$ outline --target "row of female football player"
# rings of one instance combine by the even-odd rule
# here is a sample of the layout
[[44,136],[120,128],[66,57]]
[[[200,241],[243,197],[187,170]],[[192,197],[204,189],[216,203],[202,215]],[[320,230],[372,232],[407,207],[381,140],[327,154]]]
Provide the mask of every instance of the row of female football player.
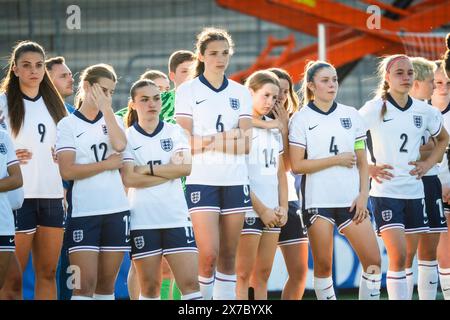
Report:
[[[335,224],[351,243],[361,261],[363,269],[359,298],[378,299],[381,281],[380,254],[367,209],[370,195],[378,232],[384,241],[389,257],[387,284],[389,299],[408,299],[406,267],[410,267],[419,242],[419,279],[422,265],[427,281],[435,275],[437,242],[441,286],[445,295],[449,287],[448,236],[442,223],[440,241],[429,235],[431,212],[437,213],[441,222],[444,217],[440,185],[434,174],[428,179],[433,199],[425,198],[423,183],[419,179],[441,160],[449,141],[440,112],[420,100],[409,96],[414,80],[414,66],[406,55],[386,57],[380,65],[380,93],[359,111],[335,102],[338,86],[336,71],[332,65],[319,61],[307,64],[303,84],[303,109],[293,114],[298,106],[289,75],[281,70],[259,71],[251,75],[243,86],[226,78],[225,74],[233,49],[232,39],[224,29],[206,29],[198,35],[194,78],[177,88],[175,103],[176,125],[158,120],[161,107],[160,91],[154,82],[143,79],[133,84],[125,123],[112,112],[111,101],[117,78],[111,66],[93,65],[82,72],[74,113],[68,117],[61,100],[43,67],[44,51],[38,44],[27,42],[16,47],[11,58],[10,69],[4,82],[1,108],[18,157],[21,152],[33,153],[31,160],[22,166],[25,202],[15,213],[17,263],[11,252],[15,251],[12,215],[4,214],[5,228],[0,235],[0,285],[6,276],[17,280],[31,249],[37,277],[36,299],[56,297],[54,276],[63,234],[62,178],[71,182],[67,196],[71,218],[67,227],[70,263],[79,270],[80,284],[74,288],[72,299],[114,299],[114,285],[124,252],[130,251],[139,281],[141,299],[159,299],[159,266],[163,254],[169,263],[184,299],[246,299],[251,286],[257,299],[267,299],[267,284],[277,244],[281,245],[286,260],[291,259],[289,274],[300,275],[301,279],[289,278],[283,294],[285,298],[300,298],[303,292],[306,272],[307,243],[295,202],[288,203],[286,169],[303,176],[303,220],[307,226],[314,262],[314,286],[318,299],[335,299],[331,273],[333,230]],[[0,154],[6,155],[2,194],[21,185],[20,170],[7,134]],[[449,97],[449,87],[436,95],[436,102],[444,113]],[[449,83],[442,66],[436,72],[436,83]],[[367,141],[371,166],[367,162],[366,131],[371,135]],[[187,175],[185,193],[179,179]],[[295,258],[287,249],[297,245]],[[426,141],[421,161],[419,146]],[[369,173],[374,178],[369,192]]]

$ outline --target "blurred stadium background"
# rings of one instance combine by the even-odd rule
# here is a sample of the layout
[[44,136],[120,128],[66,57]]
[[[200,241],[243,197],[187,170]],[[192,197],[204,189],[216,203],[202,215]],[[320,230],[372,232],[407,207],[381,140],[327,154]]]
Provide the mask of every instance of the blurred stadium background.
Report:
[[[422,52],[432,58],[438,58],[443,52],[443,39],[441,35],[450,31],[450,0],[351,0],[347,1],[315,0],[128,0],[0,0],[0,79],[4,76],[10,51],[17,41],[29,39],[39,42],[45,47],[48,57],[63,55],[77,80],[79,72],[87,66],[100,62],[112,64],[120,78],[113,99],[114,109],[126,106],[130,84],[147,69],[158,69],[166,73],[169,54],[178,49],[194,50],[195,36],[203,27],[212,25],[228,29],[237,45],[228,72],[234,79],[242,80],[253,70],[264,67],[279,66],[286,68],[299,81],[306,59],[316,59],[318,52],[318,23],[325,24],[325,46],[327,59],[339,67],[340,89],[338,99],[342,103],[359,107],[370,97],[376,85],[375,72],[377,57],[383,54],[398,53],[407,49],[407,53]],[[356,258],[343,238],[336,234],[335,277],[337,288],[354,288],[360,272]],[[272,291],[280,291],[286,276],[281,257],[278,253],[273,276],[268,284]],[[382,15],[380,29],[367,28],[367,8],[371,5],[376,5]],[[66,23],[74,14],[66,11],[70,5],[76,5],[80,10],[80,29],[69,29]],[[118,297],[126,297],[125,278],[128,262],[126,260],[118,282]],[[31,275],[28,270],[26,297],[31,298]],[[410,32],[421,33],[419,37],[407,38],[398,32]],[[382,261],[386,270],[386,256]],[[310,276],[307,287],[311,288]]]

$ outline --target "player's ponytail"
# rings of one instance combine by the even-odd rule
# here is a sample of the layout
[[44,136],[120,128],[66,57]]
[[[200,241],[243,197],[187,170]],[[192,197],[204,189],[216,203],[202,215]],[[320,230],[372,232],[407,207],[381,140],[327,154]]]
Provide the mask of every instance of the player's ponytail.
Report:
[[75,98],[75,106],[77,110],[81,107],[84,95],[83,84],[85,80],[92,86],[93,84],[98,82],[100,78],[106,78],[111,80],[115,82],[117,81],[117,76],[115,72],[113,67],[107,64],[98,64],[90,66],[83,70],[80,77],[79,86]]
[[127,111],[125,115],[125,125],[127,128],[131,126],[136,122],[138,121],[138,115],[136,110],[132,108],[132,105],[136,96],[136,93],[137,89],[148,86],[154,86],[158,88],[156,84],[151,80],[145,79],[141,79],[133,83],[130,90],[130,95],[128,103],[128,107]]
[[217,28],[210,27],[208,28],[204,28],[197,36],[196,48],[195,53],[196,57],[193,78],[197,77],[204,73],[205,67],[204,62],[199,61],[199,54],[204,55],[207,47],[210,42],[215,41],[227,41],[229,45],[229,52],[232,56],[234,44],[231,37],[226,30],[221,29]]
[[[10,121],[10,125],[13,136],[17,136],[19,133],[21,128],[24,123],[25,111],[23,100],[23,94],[21,91],[19,77],[16,76],[13,70],[21,56],[25,53],[31,52],[40,54],[45,62],[45,53],[44,48],[35,42],[29,41],[21,41],[13,49],[9,62],[9,68],[6,76],[2,82],[1,85],[0,91],[5,93],[7,98],[8,112]],[[63,100],[55,87],[48,74],[47,70],[45,70],[44,76],[39,86],[39,93],[42,97],[49,113],[56,124],[64,117],[68,114],[67,113]]]
[[301,88],[299,94],[301,98],[301,103],[303,106],[307,104],[314,99],[314,94],[312,90],[307,85],[314,82],[314,77],[318,71],[324,68],[330,68],[335,69],[332,65],[324,61],[316,60],[318,61],[310,61],[306,64]]
[[386,102],[388,97],[388,93],[390,88],[389,84],[386,80],[386,76],[390,71],[393,65],[398,61],[402,59],[409,59],[409,57],[403,54],[398,54],[385,57],[380,61],[378,65],[378,69],[377,73],[379,78],[379,83],[378,87],[376,91],[376,96],[382,98],[383,103],[381,111],[380,116],[382,119],[386,113],[387,109]]
[[450,33],[448,33],[445,40],[447,49],[444,55],[443,60],[443,66],[445,71],[448,78],[450,78]]

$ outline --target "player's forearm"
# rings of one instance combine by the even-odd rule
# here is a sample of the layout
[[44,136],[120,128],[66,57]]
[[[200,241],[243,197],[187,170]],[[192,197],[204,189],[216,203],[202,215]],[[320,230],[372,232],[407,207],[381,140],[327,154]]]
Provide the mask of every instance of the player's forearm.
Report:
[[449,143],[449,136],[445,128],[442,128],[442,130],[440,134],[436,137],[436,145],[433,150],[429,156],[425,161],[429,162],[431,166],[435,165],[437,163],[441,162],[446,151],[447,147]]
[[158,165],[154,165],[153,168],[153,175],[156,176],[168,179],[175,179],[186,176],[189,176],[191,172],[191,164],[178,164],[168,163],[170,164]]
[[116,152],[122,152],[125,150],[127,143],[125,132],[122,129],[118,124],[114,114],[111,110],[111,112],[105,112],[104,116],[110,142],[113,148]]
[[279,206],[283,207],[287,209],[288,207],[288,186],[286,174],[285,170],[283,169],[284,170],[279,170],[278,177],[278,186],[279,202]]
[[257,213],[260,218],[261,216],[267,208],[260,200],[251,190],[250,192],[250,196],[252,203],[253,210]]
[[80,180],[85,179],[91,177],[108,170],[105,164],[105,160],[100,162],[96,162],[87,164],[75,164],[63,165],[65,164],[59,166],[62,179],[70,181],[75,180]]
[[8,176],[4,178],[0,179],[0,192],[5,192],[13,190],[21,187],[23,184],[22,176],[20,175],[15,175],[13,176]]
[[129,172],[121,176],[125,187],[130,188],[145,188],[154,186],[162,184],[170,180],[165,178],[155,176],[151,176],[134,172]]
[[316,159],[312,160],[308,159],[296,160],[295,162],[291,162],[291,167],[292,171],[296,174],[309,174],[317,172],[337,165],[337,159],[334,155],[333,157],[329,157],[320,159]]

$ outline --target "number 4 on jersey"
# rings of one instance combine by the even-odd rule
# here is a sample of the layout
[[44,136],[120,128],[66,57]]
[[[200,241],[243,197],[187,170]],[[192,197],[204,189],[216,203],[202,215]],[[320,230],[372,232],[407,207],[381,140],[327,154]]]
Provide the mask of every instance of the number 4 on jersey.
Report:
[[335,136],[332,136],[330,144],[330,147],[329,152],[335,154],[333,155],[337,155],[339,152],[337,144],[335,144]]

